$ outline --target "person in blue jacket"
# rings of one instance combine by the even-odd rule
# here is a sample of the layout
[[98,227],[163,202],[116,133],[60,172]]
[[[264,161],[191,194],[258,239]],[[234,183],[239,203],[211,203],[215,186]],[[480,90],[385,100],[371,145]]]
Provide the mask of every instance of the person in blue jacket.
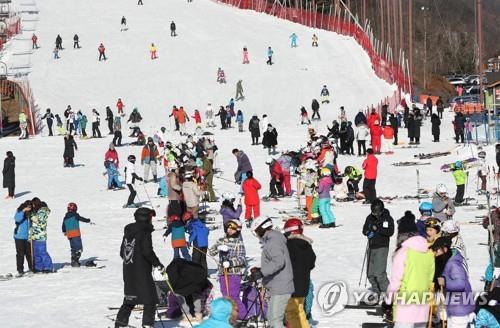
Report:
[[236,121],[238,124],[238,128],[239,132],[243,132],[243,128],[244,118],[243,114],[241,110],[238,110],[237,113],[236,117]]
[[211,302],[211,309],[209,318],[203,321],[201,324],[194,326],[196,328],[231,328],[234,326],[231,324],[236,322],[236,316],[238,312],[235,307],[234,301],[228,298],[217,298]]
[[297,43],[298,35],[297,37],[296,33],[292,33],[289,38],[291,39],[291,47],[293,48],[297,47]]
[[16,249],[16,257],[18,276],[22,276],[24,273],[24,259],[25,257],[30,271],[32,271],[32,258],[31,245],[29,241],[29,235],[30,223],[29,214],[32,209],[31,201],[28,200],[23,203],[17,208],[16,213],[14,218],[15,222],[14,237]]
[[200,264],[205,270],[208,276],[208,270],[207,266],[206,255],[208,248],[208,239],[209,231],[205,224],[198,218],[193,218],[193,215],[189,212],[185,212],[183,219],[185,222],[186,230],[189,235],[188,243],[188,247],[193,246],[192,257],[192,262]]
[[269,45],[267,52],[268,59],[266,63],[266,64],[271,65],[273,64],[272,59],[273,53],[274,53],[271,47]]
[[62,231],[68,239],[70,243],[71,251],[71,267],[79,267],[80,265],[79,259],[80,259],[83,249],[79,224],[79,222],[92,223],[90,219],[80,216],[77,212],[77,204],[70,202],[67,207],[67,212],[63,220],[62,227]]
[[123,185],[122,187],[122,183],[119,179],[120,174],[118,169],[117,169],[115,164],[114,164],[112,159],[109,159],[105,161],[104,165],[107,171],[103,174],[108,176],[108,190],[110,190],[114,188],[117,189],[124,189]]

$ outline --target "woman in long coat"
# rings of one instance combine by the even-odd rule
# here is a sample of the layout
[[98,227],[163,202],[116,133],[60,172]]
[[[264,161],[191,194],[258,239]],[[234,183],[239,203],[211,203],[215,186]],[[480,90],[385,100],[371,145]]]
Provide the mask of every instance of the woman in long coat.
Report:
[[13,199],[15,194],[14,192],[15,186],[15,158],[12,152],[11,151],[7,151],[2,172],[3,174],[3,188],[7,188],[8,190],[8,195],[4,198],[9,199]]
[[65,144],[63,156],[64,160],[64,167],[74,167],[74,160],[73,162],[74,155],[74,151],[78,149],[77,146],[76,142],[74,140],[72,135],[66,135],[64,138],[64,142]]

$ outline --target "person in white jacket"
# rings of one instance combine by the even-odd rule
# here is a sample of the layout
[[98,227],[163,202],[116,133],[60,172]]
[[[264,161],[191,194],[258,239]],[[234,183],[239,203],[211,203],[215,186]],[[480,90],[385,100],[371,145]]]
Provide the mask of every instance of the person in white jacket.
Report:
[[269,122],[269,120],[267,114],[263,114],[262,119],[260,121],[261,127],[261,131],[263,131],[267,130]]
[[96,109],[93,109],[92,112],[92,132],[93,138],[99,137],[97,138],[102,138],[101,133],[99,129],[100,121],[100,116]]
[[136,159],[135,155],[128,155],[127,162],[124,169],[125,175],[125,182],[130,192],[127,202],[123,207],[126,208],[133,208],[138,207],[134,202],[135,196],[136,198],[137,193],[134,188],[135,180],[143,181],[144,180],[135,173],[135,163]]
[[214,118],[213,105],[212,107],[211,103],[208,103],[205,113],[205,123],[207,128],[216,126],[214,122]]
[[199,205],[200,201],[200,197],[202,194],[195,180],[191,171],[187,171],[184,175],[184,181],[182,185],[182,191],[186,205],[188,211],[192,213],[195,218],[199,217],[198,216]]
[[[369,138],[370,134],[368,127],[364,124],[360,124],[357,128],[356,134],[356,138],[358,146],[358,156],[365,156],[366,152],[366,142]],[[361,150],[362,148],[363,152],[361,154]]]

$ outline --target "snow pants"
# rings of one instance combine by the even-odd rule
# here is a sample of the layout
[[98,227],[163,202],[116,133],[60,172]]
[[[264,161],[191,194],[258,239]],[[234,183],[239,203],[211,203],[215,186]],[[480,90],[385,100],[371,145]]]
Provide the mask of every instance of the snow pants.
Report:
[[270,328],[284,328],[283,321],[285,315],[285,311],[289,300],[292,294],[285,294],[283,295],[274,295],[270,297],[268,309],[267,314],[268,323]]
[[[117,315],[115,324],[121,326],[127,326],[129,321],[130,316],[132,311],[136,305],[134,302],[129,300],[125,297],[119,311]],[[156,305],[152,304],[144,304],[144,308],[142,320],[142,326],[154,326],[155,319]]]
[[114,185],[117,188],[122,188],[122,184],[119,179],[117,175],[109,174],[108,172],[108,189],[112,189]]
[[236,274],[228,274],[228,286],[226,286],[226,280],[224,275],[219,275],[219,283],[221,292],[224,297],[228,296],[235,301],[238,307],[238,319],[241,320],[245,319],[245,316],[247,312],[247,308],[243,303],[240,297],[241,276]]
[[457,185],[456,193],[454,201],[459,204],[460,202],[461,204],[464,200],[465,185]]
[[270,182],[270,193],[272,197],[281,196],[285,195],[282,187],[281,182],[277,182],[275,178],[272,178]]
[[372,148],[375,154],[377,154],[381,152],[381,138],[379,137],[375,138],[372,138]]
[[152,174],[155,180],[156,180],[157,174],[157,163],[154,161],[152,161],[152,162],[144,164],[144,179],[145,183],[148,179],[149,174],[150,170]]
[[46,249],[46,240],[32,240],[34,266],[33,267],[35,271],[53,271],[53,265],[52,260]]
[[286,309],[286,316],[287,326],[292,327],[309,328],[309,323],[306,317],[304,306],[304,297],[291,297],[288,302]]
[[312,211],[313,197],[312,195],[310,196],[306,196],[306,200],[307,216],[307,221],[310,222],[312,221]]
[[365,178],[363,182],[363,192],[366,200],[370,202],[374,201],[377,198],[376,193],[375,185],[376,183],[376,179],[367,179]]
[[380,247],[382,248],[369,249],[367,271],[367,277],[371,285],[373,292],[378,294],[386,292],[389,282],[386,271],[387,263],[388,251],[389,251],[388,247]]
[[392,148],[393,143],[393,139],[388,139],[384,138],[384,150],[387,154],[387,152],[392,152],[393,150],[393,146]]
[[134,203],[135,198],[137,194],[137,193],[134,188],[132,184],[127,184],[127,186],[129,190],[130,193],[127,201],[127,205],[130,205]]
[[256,218],[260,216],[260,204],[253,205],[249,205],[245,204],[245,220],[251,219],[252,218]]
[[24,271],[24,259],[25,257],[28,264],[29,270],[33,271],[32,264],[31,244],[28,240],[20,239],[14,239],[15,241],[16,253],[16,259],[17,269],[18,273],[23,273]]
[[191,257],[187,248],[188,247],[175,247],[174,250],[174,259],[179,258],[180,258],[180,252],[185,260],[191,261]]
[[330,198],[320,198],[319,201],[319,208],[322,219],[323,224],[329,224],[334,223],[336,219],[332,211],[331,212]]
[[281,184],[284,191],[285,195],[290,196],[291,196],[292,192],[291,185],[291,178],[290,171],[283,171],[283,174]]

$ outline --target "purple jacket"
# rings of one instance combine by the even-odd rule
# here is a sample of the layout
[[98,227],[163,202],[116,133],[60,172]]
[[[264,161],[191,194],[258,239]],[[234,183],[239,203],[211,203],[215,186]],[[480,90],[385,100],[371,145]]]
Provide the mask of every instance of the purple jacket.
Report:
[[242,207],[243,206],[239,205],[238,206],[234,212],[230,207],[223,206],[220,210],[220,214],[222,215],[224,225],[230,220],[235,219],[239,220],[242,212]]
[[319,185],[317,191],[319,195],[318,196],[319,199],[328,198],[330,198],[330,191],[332,184],[332,182],[331,177],[327,176],[320,178]]
[[237,157],[237,162],[238,166],[237,167],[237,172],[241,172],[241,174],[245,174],[249,171],[252,171],[252,166],[248,157],[243,151],[240,151],[240,152]]
[[465,260],[461,254],[458,252],[449,259],[446,264],[442,275],[445,279],[445,291],[446,299],[448,303],[447,308],[447,316],[466,316],[475,311],[475,304],[472,293],[472,289],[468,277]]

